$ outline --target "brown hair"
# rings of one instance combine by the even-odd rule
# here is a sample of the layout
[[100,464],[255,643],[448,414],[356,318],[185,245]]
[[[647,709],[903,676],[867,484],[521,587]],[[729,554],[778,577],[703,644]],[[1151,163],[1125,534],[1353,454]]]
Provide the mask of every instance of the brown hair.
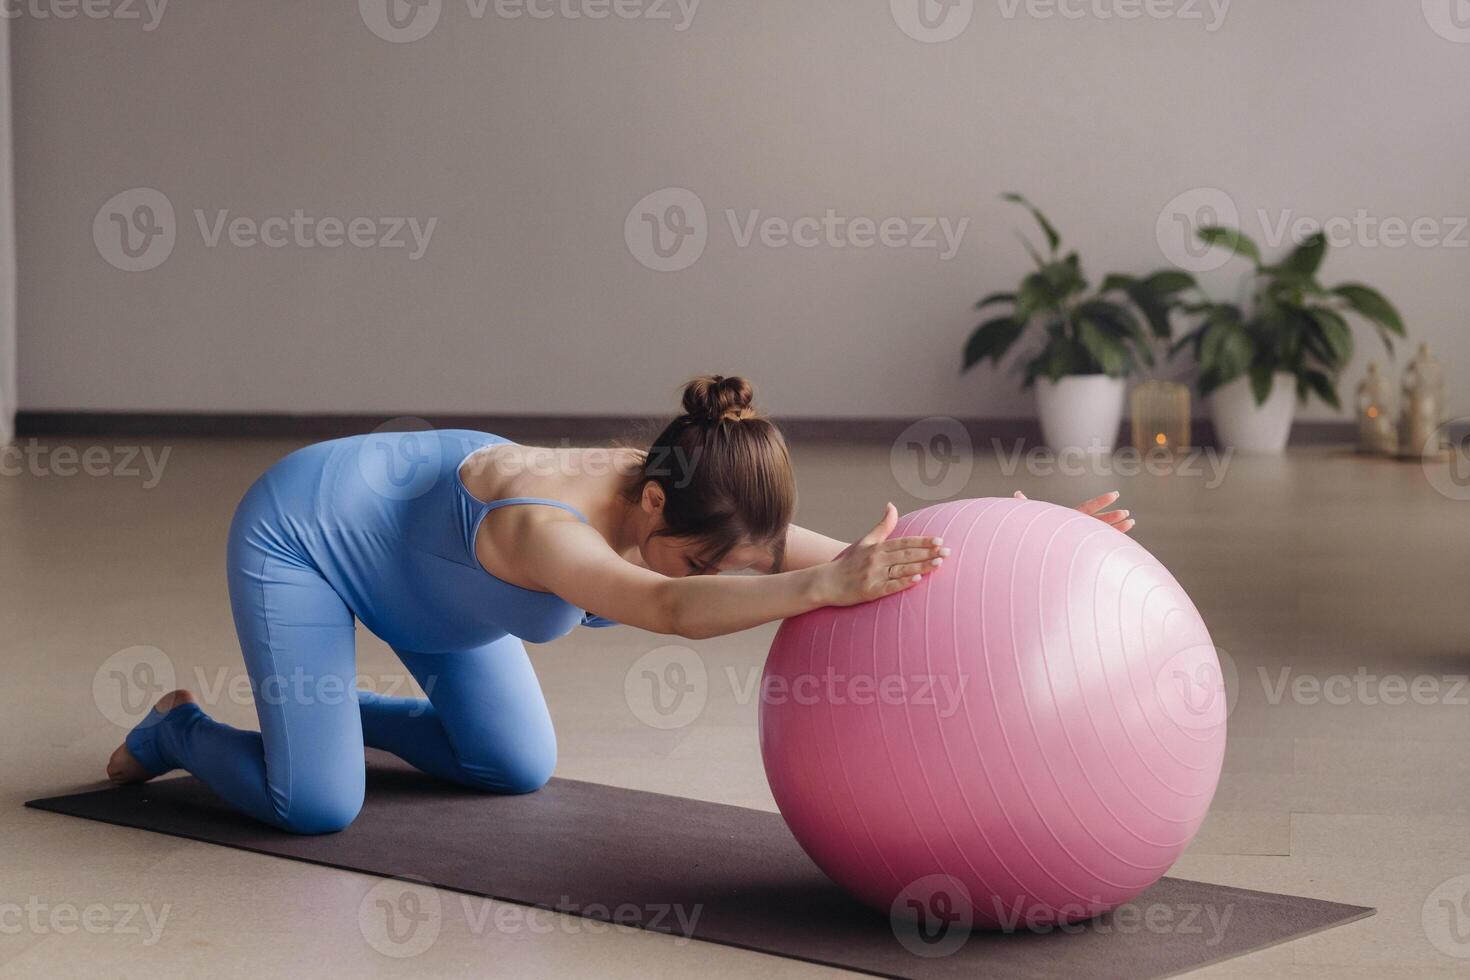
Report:
[[774,422],[753,409],[754,389],[745,378],[713,375],[696,378],[685,385],[682,400],[685,413],[673,419],[650,444],[642,469],[632,477],[625,493],[636,501],[649,481],[657,482],[665,496],[661,536],[691,538],[710,545],[709,562],[717,562],[743,542],[770,547],[776,571],[784,559],[785,533],[795,510],[796,489],[786,442]]

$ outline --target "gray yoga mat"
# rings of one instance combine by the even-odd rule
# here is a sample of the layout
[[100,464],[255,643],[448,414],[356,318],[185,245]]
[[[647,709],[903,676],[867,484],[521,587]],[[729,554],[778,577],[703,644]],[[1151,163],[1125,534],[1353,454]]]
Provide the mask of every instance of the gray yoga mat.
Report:
[[429,779],[383,753],[368,752],[368,799],[356,823],[338,835],[291,837],[234,813],[191,777],[30,801],[29,807],[391,878],[420,880],[448,889],[872,974],[914,978],[987,977],[1025,978],[1080,977],[1148,978],[1170,976],[1373,914],[1373,909],[1168,878],[1123,909],[1072,932],[1002,934],[958,931],[920,936],[853,901],[810,863],[777,814],[571,780],[554,780],[538,793],[515,797],[476,794]]

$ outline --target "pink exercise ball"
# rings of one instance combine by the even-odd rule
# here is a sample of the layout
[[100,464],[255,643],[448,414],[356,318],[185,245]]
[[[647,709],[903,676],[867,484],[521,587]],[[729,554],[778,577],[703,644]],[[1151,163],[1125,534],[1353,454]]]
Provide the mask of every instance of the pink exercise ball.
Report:
[[1170,573],[1136,541],[1091,517],[1046,502],[987,498],[940,503],[901,518],[894,535],[939,535],[952,552],[941,569],[910,590],[859,606],[820,609],[782,623],[764,669],[760,711],[761,754],[775,800],[795,837],[821,870],[864,902],[887,913],[921,917],[929,910],[978,928],[1043,929],[1091,918],[1134,898],[1163,876],[1196,834],[1216,789],[1225,746],[1226,701],[1217,655],[1199,613]]

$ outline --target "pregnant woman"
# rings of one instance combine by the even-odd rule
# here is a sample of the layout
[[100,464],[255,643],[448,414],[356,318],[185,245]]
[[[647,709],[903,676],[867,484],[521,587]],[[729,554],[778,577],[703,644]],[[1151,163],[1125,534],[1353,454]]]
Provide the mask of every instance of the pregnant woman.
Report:
[[[787,449],[776,425],[754,411],[748,382],[713,375],[687,385],[681,414],[646,449],[531,449],[485,433],[457,430],[360,436],[308,446],[273,465],[244,495],[229,531],[227,566],[232,609],[259,717],[260,733],[240,730],[210,719],[187,690],[167,693],[113,754],[107,772],[114,782],[139,782],[182,767],[244,813],[285,831],[306,834],[340,831],[357,816],[364,794],[364,745],[380,748],[437,777],[497,794],[533,792],[549,779],[557,757],[553,726],[523,642],[546,643],[577,627],[621,624],[696,639],[732,633],[829,605],[853,605],[912,587],[940,566],[948,551],[937,537],[887,539],[898,517],[891,503],[877,527],[853,546],[792,525],[796,494]],[[389,644],[428,696],[426,701],[355,690],[354,619]],[[1117,496],[1111,493],[1081,507],[1125,532],[1133,526],[1125,511],[1102,512]],[[742,570],[769,573],[716,579],[716,573]]]

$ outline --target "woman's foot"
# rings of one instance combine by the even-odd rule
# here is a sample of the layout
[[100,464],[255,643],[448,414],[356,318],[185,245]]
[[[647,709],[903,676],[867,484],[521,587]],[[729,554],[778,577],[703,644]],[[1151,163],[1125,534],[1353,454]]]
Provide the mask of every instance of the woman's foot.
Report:
[[[109,759],[106,769],[108,779],[117,785],[144,782],[153,778],[155,774],[147,769],[131,754],[125,740],[114,752]],[[196,697],[189,691],[181,689],[166,693],[155,705],[153,710],[161,715],[166,714],[176,706],[187,703],[197,703]]]

